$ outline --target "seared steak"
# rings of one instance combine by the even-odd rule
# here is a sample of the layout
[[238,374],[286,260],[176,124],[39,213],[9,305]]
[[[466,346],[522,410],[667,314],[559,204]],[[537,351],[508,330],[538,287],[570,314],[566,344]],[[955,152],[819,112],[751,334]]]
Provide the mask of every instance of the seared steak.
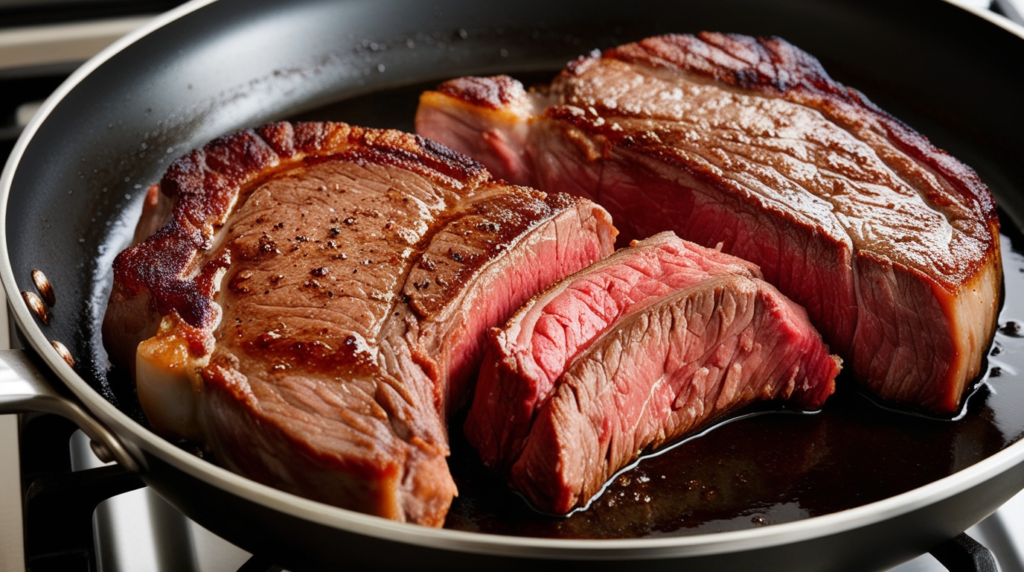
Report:
[[149,217],[170,216],[154,235],[121,253],[114,262],[114,285],[103,326],[105,342],[114,362],[134,371],[140,401],[153,428],[165,436],[204,442],[220,463],[248,477],[308,498],[398,520],[441,526],[456,489],[447,467],[446,416],[465,399],[481,357],[486,329],[502,322],[536,291],[610,253],[616,234],[604,210],[588,201],[495,182],[479,164],[430,141],[407,134],[331,124],[280,123],[218,139],[173,164],[148,202],[140,228],[155,228]]
[[587,503],[613,474],[634,460],[640,452],[692,432],[722,415],[757,400],[782,399],[804,409],[818,409],[832,392],[839,365],[799,307],[762,280],[756,266],[731,256],[683,241],[668,231],[629,247],[559,282],[525,304],[501,330],[494,327],[465,431],[486,464],[508,474],[511,483],[543,510],[560,514]]
[[779,39],[705,33],[651,38],[571,62],[548,89],[529,93],[509,77],[455,79],[422,96],[416,130],[481,160],[497,177],[546,190],[557,189],[595,200],[610,211],[626,240],[669,229],[706,247],[721,243],[725,251],[759,264],[767,280],[805,308],[834,351],[841,355],[857,380],[886,400],[946,414],[957,409],[967,383],[978,374],[983,354],[993,335],[1001,280],[997,210],[989,190],[970,169],[867,100],[862,94],[832,81],[813,57]]

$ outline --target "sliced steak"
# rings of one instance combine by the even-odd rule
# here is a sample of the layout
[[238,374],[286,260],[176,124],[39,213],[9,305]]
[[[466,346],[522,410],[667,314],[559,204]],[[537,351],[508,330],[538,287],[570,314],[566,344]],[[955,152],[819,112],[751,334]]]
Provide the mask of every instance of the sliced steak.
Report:
[[170,218],[154,235],[121,253],[114,262],[114,284],[103,327],[105,343],[114,362],[133,371],[141,403],[152,427],[165,436],[204,442],[221,464],[252,479],[309,498],[397,520],[441,526],[456,489],[447,467],[446,415],[468,396],[470,379],[481,359],[486,328],[502,323],[529,297],[559,278],[611,253],[616,234],[605,211],[589,201],[494,182],[478,163],[427,140],[407,134],[320,123],[291,125],[283,122],[219,139],[175,162],[147,202],[140,228],[155,228],[149,217]]
[[508,474],[511,483],[543,510],[563,514],[588,502],[618,470],[629,464],[645,449],[659,447],[753,401],[779,399],[805,409],[818,409],[832,392],[839,365],[799,307],[761,279],[757,267],[740,259],[684,241],[668,231],[629,247],[558,283],[529,301],[500,329],[491,329],[490,344],[464,431],[486,464]]
[[996,205],[988,189],[970,169],[867,100],[862,94],[832,81],[813,57],[780,39],[705,33],[651,38],[573,61],[546,90],[529,92],[509,77],[455,79],[422,96],[417,118],[418,132],[480,159],[497,177],[546,190],[557,189],[595,200],[609,210],[626,241],[669,229],[706,247],[721,243],[725,251],[759,264],[767,280],[807,309],[811,319],[860,382],[883,399],[944,414],[958,409],[966,385],[976,376],[993,333],[1002,278]]

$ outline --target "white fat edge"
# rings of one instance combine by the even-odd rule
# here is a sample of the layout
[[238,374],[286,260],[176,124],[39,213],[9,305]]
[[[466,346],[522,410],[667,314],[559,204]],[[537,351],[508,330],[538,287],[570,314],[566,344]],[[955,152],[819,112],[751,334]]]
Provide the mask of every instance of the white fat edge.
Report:
[[510,107],[519,115],[525,118],[530,118],[543,115],[546,109],[560,103],[560,98],[557,94],[551,93],[543,93],[534,91],[525,94],[525,97],[517,97],[515,102]]
[[492,128],[502,133],[513,149],[520,154],[525,152],[531,131],[531,125],[532,121],[542,116],[547,108],[557,104],[558,100],[557,96],[525,91],[520,84],[511,101],[499,111],[495,113],[488,110],[488,115],[500,119],[496,121],[492,120]]
[[[205,384],[200,372],[209,364],[212,351],[196,356],[190,352],[187,340],[177,332],[181,319],[175,316],[163,316],[157,334],[139,344],[136,355],[136,383],[139,400],[150,423],[157,432],[170,437],[175,437],[198,442],[203,441],[204,431],[199,418],[199,404]],[[208,330],[210,336],[219,328],[223,315],[222,306],[215,300],[210,303],[215,318]],[[219,296],[226,269],[220,267],[213,277],[214,299]]]
[[[207,345],[211,350],[199,356],[192,355],[184,338],[175,332],[180,317],[163,316],[156,335],[140,343],[136,352],[136,383],[139,400],[151,425],[161,434],[199,442],[203,441],[204,431],[199,414],[199,402],[205,383],[200,373],[211,361],[213,344]],[[177,278],[184,280],[194,279],[203,268],[199,262],[211,260],[206,254],[220,252],[229,234],[226,229],[240,201],[247,200],[250,194],[239,191],[232,196],[223,220],[214,223],[210,226],[212,237],[208,248],[194,250],[185,266],[185,273]],[[218,267],[212,279],[211,310],[215,316],[207,331],[208,335],[213,336],[221,324],[223,316],[222,283],[228,269]],[[161,191],[160,200],[166,198]]]
[[178,318],[165,316],[162,320],[157,335],[141,343],[137,349],[136,370],[137,393],[147,418],[155,430],[162,435],[197,441],[202,440],[202,432],[198,419],[198,401],[204,384],[199,372],[209,363],[210,355],[194,356],[190,353],[187,340],[176,333]]

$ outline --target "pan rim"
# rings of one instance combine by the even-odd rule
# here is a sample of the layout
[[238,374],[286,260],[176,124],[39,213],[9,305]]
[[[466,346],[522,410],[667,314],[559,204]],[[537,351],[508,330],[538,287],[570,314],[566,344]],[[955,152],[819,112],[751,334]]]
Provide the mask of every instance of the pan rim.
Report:
[[[708,555],[764,548],[829,536],[894,518],[947,499],[987,481],[1024,462],[1024,439],[958,472],[905,493],[843,511],[765,527],[744,530],[662,538],[621,539],[556,539],[512,536],[433,528],[393,521],[317,502],[252,481],[186,452],[136,423],[105,399],[67,364],[50,344],[20,296],[11,295],[19,291],[8,251],[7,234],[8,204],[15,172],[30,141],[58,104],[96,68],[147,35],[217,0],[193,0],[161,15],[113,44],[81,66],[48,98],[18,140],[0,176],[0,277],[16,322],[34,350],[79,400],[120,438],[146,472],[146,454],[152,455],[189,475],[228,493],[275,511],[332,528],[387,540],[434,548],[493,555],[563,559],[645,559]],[[947,0],[942,0],[999,26],[1024,40],[1024,28],[996,15]]]

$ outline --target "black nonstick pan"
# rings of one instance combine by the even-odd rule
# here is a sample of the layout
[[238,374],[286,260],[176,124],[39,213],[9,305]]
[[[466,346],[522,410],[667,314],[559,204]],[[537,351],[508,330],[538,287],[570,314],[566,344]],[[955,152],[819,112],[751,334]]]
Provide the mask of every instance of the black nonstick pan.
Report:
[[[295,570],[354,568],[503,569],[560,567],[573,560],[601,570],[639,564],[651,569],[880,570],[928,550],[984,518],[1024,486],[1024,325],[1024,259],[1019,254],[1024,206],[1024,29],[941,2],[839,0],[568,2],[222,0],[187,3],[110,48],[79,70],[52,96],[18,142],[0,180],[4,288],[29,352],[0,354],[0,412],[47,410],[70,416],[88,432],[101,456],[117,460],[194,520],[235,543]],[[637,467],[639,478],[614,482],[590,511],[560,521],[538,515],[501,487],[456,442],[453,468],[462,491],[444,530],[397,523],[301,499],[242,478],[147,430],[123,371],[110,370],[99,336],[113,258],[128,240],[146,190],[175,158],[214,137],[277,119],[328,119],[410,130],[418,91],[453,76],[509,73],[530,82],[546,81],[569,60],[590,51],[661,33],[703,30],[780,36],[820,58],[835,79],[853,86],[977,170],[996,195],[1003,215],[1006,292],[1000,325],[985,374],[957,420],[930,419],[889,411],[849,388],[817,416],[762,412],[717,428]],[[671,485],[643,490],[668,499],[655,510],[615,510],[606,500],[635,498],[637,482],[663,476]],[[43,270],[57,295],[44,324],[18,293],[36,290],[31,274]]]

